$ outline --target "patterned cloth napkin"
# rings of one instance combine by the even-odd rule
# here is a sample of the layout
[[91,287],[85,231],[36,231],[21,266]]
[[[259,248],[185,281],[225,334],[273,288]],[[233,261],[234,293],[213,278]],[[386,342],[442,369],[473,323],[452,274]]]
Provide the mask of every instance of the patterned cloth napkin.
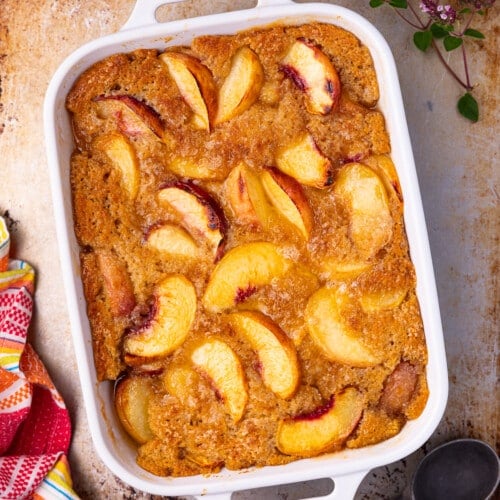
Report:
[[66,455],[71,437],[71,427],[68,411],[37,354],[27,341],[27,333],[32,314],[35,272],[30,265],[22,261],[9,259],[9,235],[4,219],[0,217],[0,499],[79,499],[73,489]]

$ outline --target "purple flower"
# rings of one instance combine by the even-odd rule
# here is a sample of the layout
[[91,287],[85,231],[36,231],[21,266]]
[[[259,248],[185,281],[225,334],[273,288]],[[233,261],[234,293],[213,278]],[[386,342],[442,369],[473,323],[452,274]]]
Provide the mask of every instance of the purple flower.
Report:
[[425,13],[429,14],[433,17],[436,13],[437,11],[437,2],[433,0],[422,0],[420,4],[420,9]]
[[[452,25],[455,21],[457,16],[457,12],[450,4],[444,5],[439,4],[437,0],[422,0],[420,4],[420,9],[425,13],[429,15],[432,19],[441,24],[445,24]],[[472,0],[475,1],[481,1],[479,0]]]
[[449,5],[438,5],[437,10],[439,14],[439,16],[443,23],[452,24],[455,22],[457,14],[454,8],[453,8]]

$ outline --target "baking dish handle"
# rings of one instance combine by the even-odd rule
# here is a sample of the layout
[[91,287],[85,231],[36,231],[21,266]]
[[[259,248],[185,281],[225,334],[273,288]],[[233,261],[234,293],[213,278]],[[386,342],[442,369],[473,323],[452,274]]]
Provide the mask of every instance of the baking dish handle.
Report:
[[[152,25],[157,23],[156,14],[157,9],[163,5],[174,3],[180,3],[186,0],[136,0],[134,7],[126,23],[122,26],[121,30],[125,30]],[[295,3],[291,0],[258,0],[257,3],[256,8],[266,7],[276,5],[291,4]]]
[[[324,496],[305,499],[303,500],[349,500],[354,499],[357,489],[368,472],[369,471],[363,471],[335,478],[331,478],[334,483],[334,490],[329,494]],[[230,500],[232,493],[227,491],[226,493],[212,494],[208,494],[201,496],[194,496],[192,500]]]
[[193,500],[231,500],[232,492],[227,492],[225,493],[213,494],[209,494],[198,496],[189,497]]
[[157,24],[156,13],[157,9],[163,5],[174,3],[179,3],[185,0],[136,0],[134,7],[126,23],[122,26],[121,31],[141,27]]
[[334,490],[327,495],[303,500],[341,500],[354,499],[356,492],[365,476],[367,475],[368,471],[362,471],[335,478],[331,477],[334,483]]
[[291,0],[258,0],[257,3],[257,7],[266,7],[275,5],[292,4],[295,2]]

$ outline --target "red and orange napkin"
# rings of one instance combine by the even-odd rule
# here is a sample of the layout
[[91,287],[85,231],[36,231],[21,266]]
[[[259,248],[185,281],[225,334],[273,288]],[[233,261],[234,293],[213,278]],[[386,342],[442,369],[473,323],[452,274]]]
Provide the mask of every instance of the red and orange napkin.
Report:
[[9,259],[10,238],[4,219],[0,216],[0,499],[78,499],[73,489],[66,455],[71,437],[71,427],[69,415],[64,403],[38,356],[27,340],[27,334],[32,315],[35,272],[32,267],[24,261]]

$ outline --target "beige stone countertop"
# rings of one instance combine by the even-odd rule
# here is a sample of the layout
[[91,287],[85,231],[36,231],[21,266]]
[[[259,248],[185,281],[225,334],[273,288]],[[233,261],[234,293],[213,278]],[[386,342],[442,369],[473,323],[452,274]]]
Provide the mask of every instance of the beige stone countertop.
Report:
[[[471,72],[477,85],[476,95],[481,104],[481,120],[473,125],[461,118],[455,110],[455,103],[461,91],[432,54],[423,54],[413,47],[411,29],[402,24],[388,7],[373,11],[365,0],[341,0],[335,2],[357,11],[375,24],[390,43],[397,63],[426,217],[439,295],[447,354],[450,385],[449,401],[444,418],[428,443],[405,460],[371,471],[358,489],[356,499],[409,498],[409,483],[416,466],[425,453],[440,443],[459,437],[475,437],[498,446],[498,394],[497,383],[499,290],[498,285],[499,190],[500,171],[498,159],[498,29],[498,8],[476,24],[487,36],[486,42],[477,41],[471,53]],[[92,443],[84,408],[71,336],[60,267],[44,142],[42,109],[44,94],[51,77],[64,58],[85,42],[116,31],[125,23],[133,7],[133,0],[25,0],[0,0],[0,214],[8,212],[14,223],[12,234],[16,256],[30,262],[37,271],[36,301],[31,340],[68,405],[74,428],[74,433],[69,456],[76,490],[82,498],[152,498],[131,488],[113,476],[97,456]],[[191,1],[161,8],[160,17],[165,20],[251,7],[256,3],[248,0]],[[332,489],[328,481],[320,480],[313,483],[235,494],[234,498],[272,499],[311,496]],[[458,64],[456,54],[447,55],[452,64]]]

